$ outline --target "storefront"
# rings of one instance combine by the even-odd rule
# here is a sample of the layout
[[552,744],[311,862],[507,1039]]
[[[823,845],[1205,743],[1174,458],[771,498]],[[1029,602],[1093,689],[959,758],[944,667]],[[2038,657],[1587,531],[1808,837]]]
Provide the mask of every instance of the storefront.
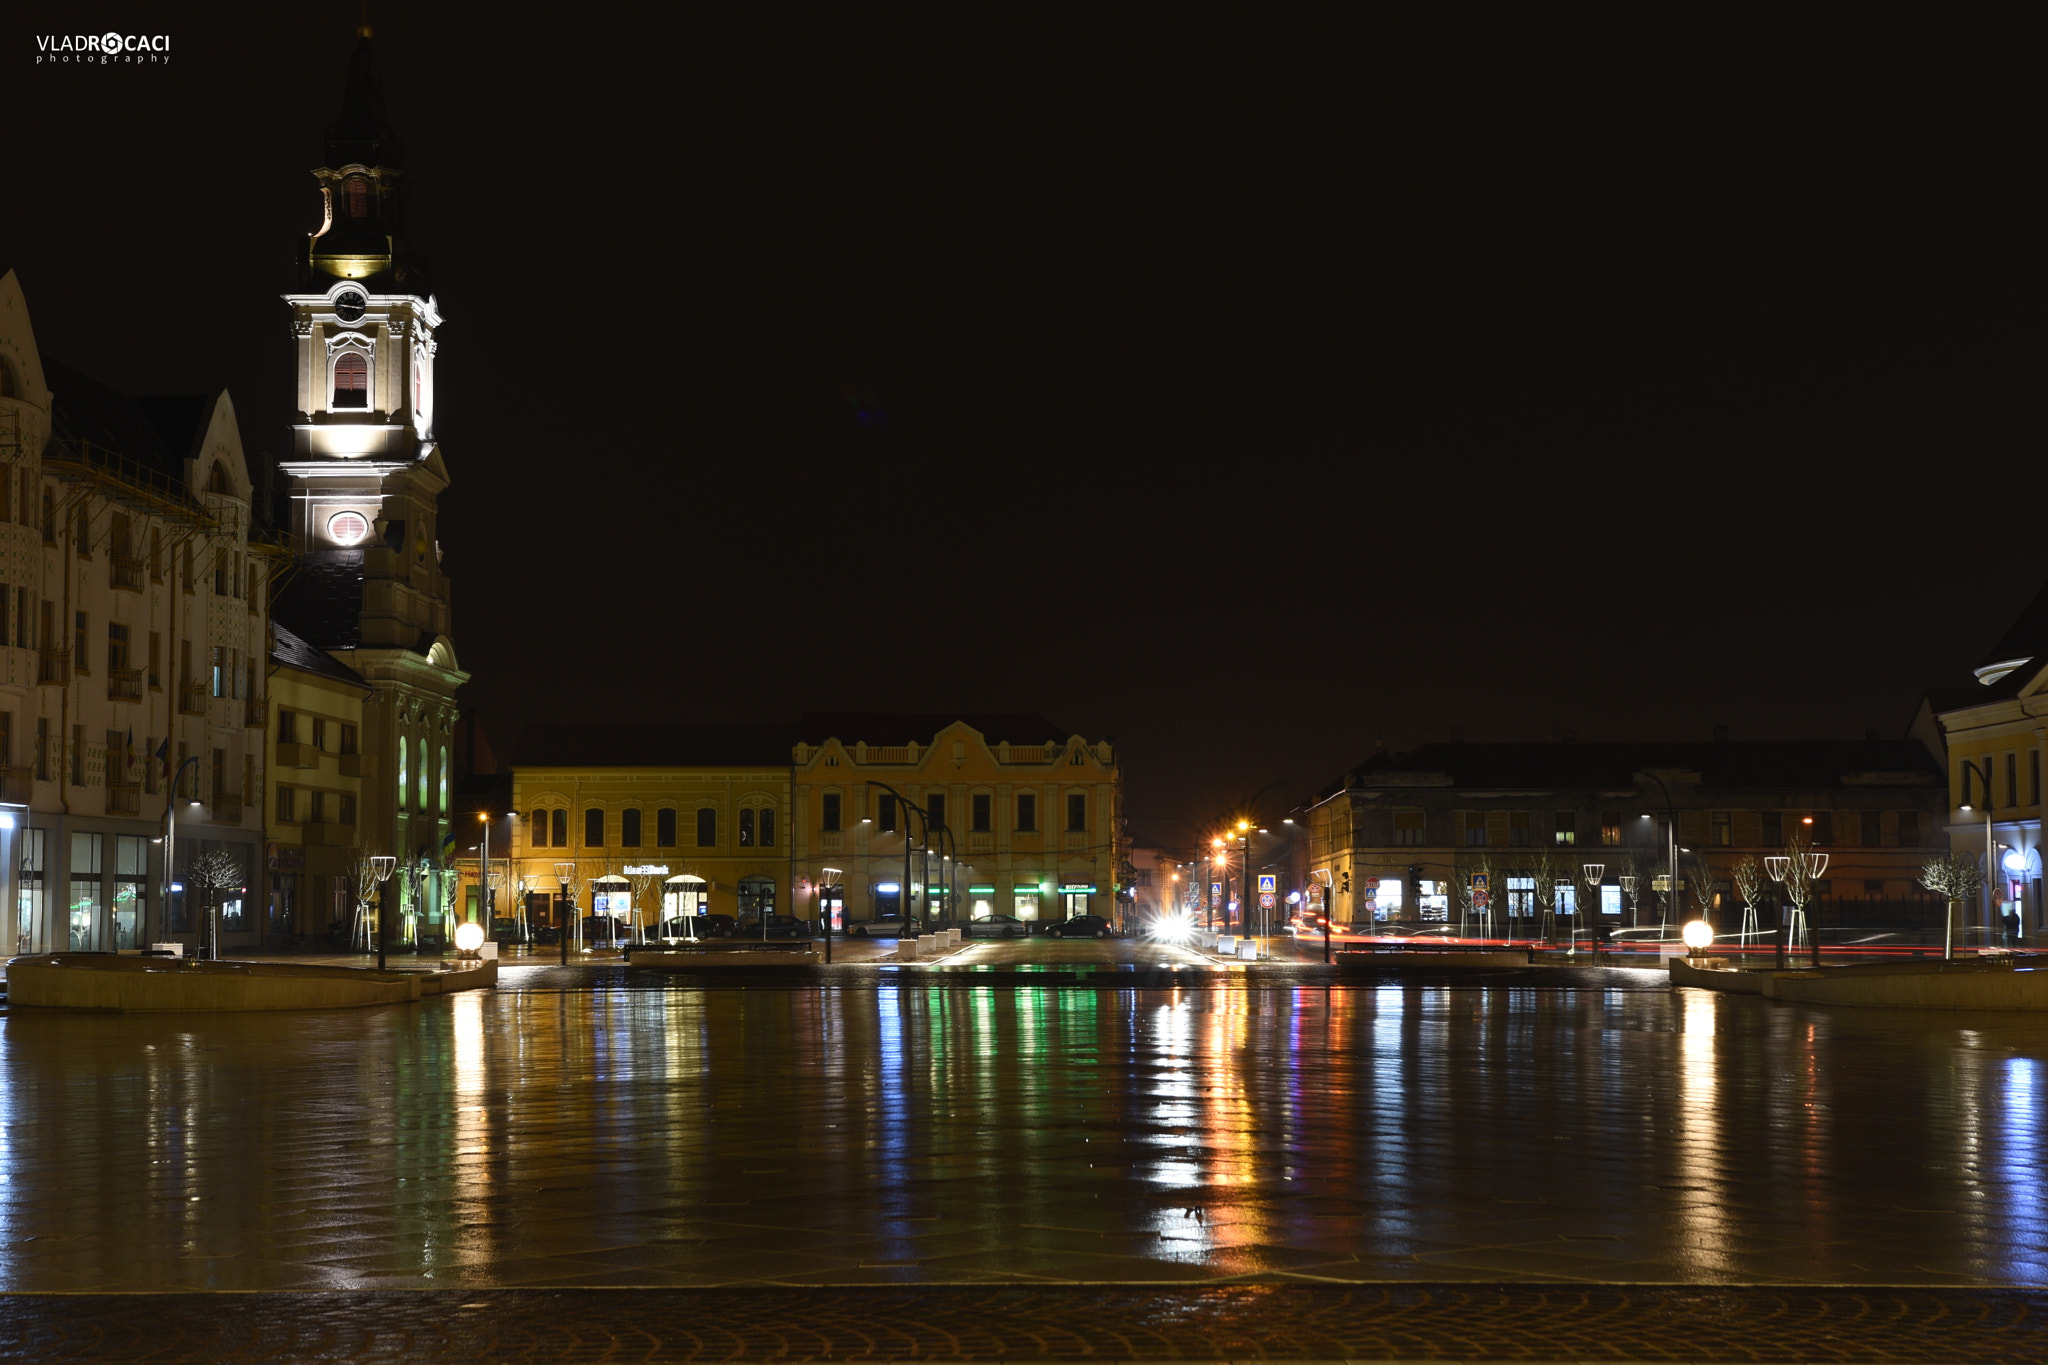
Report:
[[691,874],[678,874],[664,880],[662,896],[662,937],[693,937],[697,935],[695,925],[686,923],[708,913],[708,886],[704,878]]

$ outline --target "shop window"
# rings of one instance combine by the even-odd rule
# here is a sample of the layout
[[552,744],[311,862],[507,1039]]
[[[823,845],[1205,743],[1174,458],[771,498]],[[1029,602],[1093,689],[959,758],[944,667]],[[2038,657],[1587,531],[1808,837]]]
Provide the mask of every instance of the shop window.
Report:
[[536,848],[548,846],[548,811],[541,809],[536,809],[531,812],[531,818],[528,826],[531,846]]
[[1022,793],[1016,797],[1016,831],[1020,833],[1036,833],[1036,796],[1031,793]]
[[755,812],[750,808],[743,808],[738,812],[737,835],[737,842],[740,847],[753,847],[755,828],[754,822]]
[[657,846],[666,848],[675,846],[677,839],[677,812],[672,808],[662,808],[657,811]]
[[986,833],[992,830],[992,796],[985,793],[977,793],[971,797],[971,831],[978,833]]
[[636,808],[626,808],[621,815],[621,833],[620,846],[630,848],[638,848],[641,844],[641,811]]
[[601,809],[591,808],[586,810],[583,843],[586,848],[601,848],[605,846],[605,824],[604,813]]
[[1599,888],[1600,911],[1602,915],[1618,917],[1623,913],[1622,888],[1617,885],[1604,885]]
[[1573,846],[1576,842],[1576,812],[1555,812],[1553,818],[1553,830],[1554,844],[1558,846]]
[[1419,809],[1397,809],[1394,813],[1394,843],[1398,846],[1421,846],[1425,841],[1426,813]]
[[716,847],[716,812],[714,808],[704,807],[696,811],[696,846],[703,848]]
[[1532,876],[1510,874],[1506,879],[1507,901],[1507,915],[1511,918],[1533,918],[1535,914],[1535,900],[1534,896],[1535,880]]
[[359,354],[345,353],[335,361],[333,374],[334,394],[332,407],[338,409],[359,409],[368,407],[368,386],[369,372],[367,359]]
[[826,832],[839,832],[842,828],[842,799],[839,793],[827,793],[822,795],[821,808],[821,831]]
[[1072,793],[1067,796],[1067,815],[1066,828],[1069,833],[1085,833],[1087,829],[1087,796],[1082,793]]

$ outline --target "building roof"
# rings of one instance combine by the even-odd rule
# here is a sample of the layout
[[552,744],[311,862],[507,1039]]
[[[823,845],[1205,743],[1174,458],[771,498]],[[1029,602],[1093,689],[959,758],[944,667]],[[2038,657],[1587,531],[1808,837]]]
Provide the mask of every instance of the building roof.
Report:
[[520,737],[514,761],[515,768],[552,767],[731,767],[789,766],[799,734],[795,726],[776,722],[768,724],[568,725],[529,725]]
[[1322,791],[1326,799],[1348,787],[1428,787],[1489,790],[1636,790],[1638,772],[1698,772],[1698,786],[1713,788],[1822,788],[1843,785],[1849,775],[1879,775],[1895,778],[1900,786],[1940,781],[1943,773],[1924,746],[1913,740],[1868,740],[1864,741],[1532,743],[1435,743],[1406,752],[1377,754]]
[[275,664],[334,679],[339,682],[369,690],[369,684],[359,673],[305,640],[281,623],[272,621],[273,641],[269,656]]
[[944,728],[959,721],[974,729],[991,745],[1003,742],[1031,745],[1063,742],[1072,732],[1035,713],[957,714],[949,713],[805,713],[801,719],[799,739],[814,745],[833,738],[848,746],[860,742],[891,747],[915,742],[928,745]]
[[52,436],[66,442],[87,442],[158,473],[182,486],[186,478],[185,461],[193,455],[218,395],[178,395],[137,398],[125,394],[44,352],[40,356],[47,384],[52,394]]
[[323,650],[355,649],[359,646],[364,573],[361,549],[307,551],[298,557],[295,571],[273,597],[272,616],[302,639]]
[[2048,658],[2048,583],[2044,585],[1988,654],[1981,659],[1974,670],[1980,680],[1995,683],[2028,662],[2039,662]]

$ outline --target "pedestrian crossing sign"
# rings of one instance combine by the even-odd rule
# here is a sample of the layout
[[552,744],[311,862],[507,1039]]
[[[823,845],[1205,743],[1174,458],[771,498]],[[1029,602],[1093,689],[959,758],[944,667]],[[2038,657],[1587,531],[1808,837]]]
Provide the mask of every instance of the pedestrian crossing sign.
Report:
[[1263,895],[1277,893],[1276,874],[1258,874],[1258,891]]

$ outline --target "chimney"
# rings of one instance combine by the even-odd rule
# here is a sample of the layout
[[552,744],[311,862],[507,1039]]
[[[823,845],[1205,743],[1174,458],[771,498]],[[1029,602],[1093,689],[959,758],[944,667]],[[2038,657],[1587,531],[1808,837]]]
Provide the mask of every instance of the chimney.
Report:
[[1713,728],[1713,740],[1717,743],[1727,743],[1729,739],[1729,727],[1724,724],[1715,724]]

